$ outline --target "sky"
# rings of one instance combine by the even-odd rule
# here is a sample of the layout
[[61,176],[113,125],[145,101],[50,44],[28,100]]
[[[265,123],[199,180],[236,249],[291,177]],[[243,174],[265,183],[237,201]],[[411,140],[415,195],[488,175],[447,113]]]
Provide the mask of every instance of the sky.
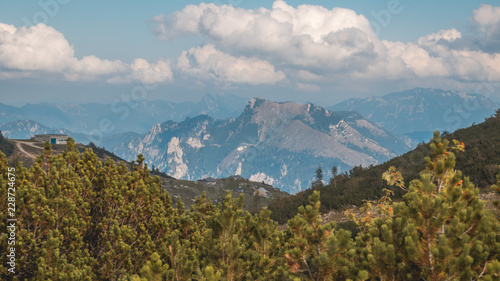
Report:
[[346,99],[373,96],[418,87],[428,87],[482,94],[500,101],[500,5],[499,1],[431,0],[398,0],[278,1],[223,0],[212,2],[191,1],[73,0],[0,0],[0,102],[12,105],[43,102],[74,103],[94,102],[107,103],[128,97],[182,101],[199,100],[204,93],[231,94],[247,98],[262,97],[277,101],[313,102],[320,105],[331,105]]

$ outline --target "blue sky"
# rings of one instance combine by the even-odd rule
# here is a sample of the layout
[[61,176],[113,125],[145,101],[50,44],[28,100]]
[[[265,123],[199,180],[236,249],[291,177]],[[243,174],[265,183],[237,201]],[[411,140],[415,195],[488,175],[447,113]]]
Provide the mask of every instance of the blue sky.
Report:
[[351,97],[366,97],[419,86],[473,92],[486,86],[489,90],[483,93],[498,99],[500,95],[500,10],[498,1],[432,1],[426,0],[352,1],[258,1],[240,0],[220,1],[204,4],[200,1],[122,1],[70,0],[10,1],[0,0],[0,102],[18,105],[28,102],[110,102],[140,86],[147,88],[147,99],[197,100],[205,93],[230,93],[245,97],[261,96],[273,100],[309,101],[329,105]]

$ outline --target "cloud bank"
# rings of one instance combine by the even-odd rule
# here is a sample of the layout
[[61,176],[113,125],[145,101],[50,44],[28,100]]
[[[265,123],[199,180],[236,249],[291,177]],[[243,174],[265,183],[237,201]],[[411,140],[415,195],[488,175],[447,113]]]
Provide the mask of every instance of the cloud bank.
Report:
[[96,80],[107,76],[109,81],[136,81],[145,83],[162,82],[172,80],[172,72],[168,63],[161,61],[156,64],[150,64],[142,59],[137,59],[130,65],[118,60],[111,61],[93,56],[75,57],[75,52],[73,48],[65,38],[63,34],[53,28],[42,23],[35,26],[17,28],[12,25],[0,23],[0,78],[7,79],[19,77],[42,77],[47,74],[60,75],[69,81]]
[[198,48],[193,48],[188,51],[183,52],[179,58],[177,66],[182,73],[187,74],[202,80],[214,80],[223,83],[232,83],[258,85],[261,84],[272,84],[285,78],[285,74],[281,71],[275,71],[274,66],[267,61],[254,58],[236,57],[229,55],[215,49],[214,45],[209,44]]
[[[500,81],[500,8],[489,5],[482,5],[472,13],[471,24],[477,28],[480,34],[473,38],[465,39],[457,29],[441,30],[423,37],[414,42],[389,41],[378,38],[366,17],[349,9],[339,8],[328,9],[315,5],[303,5],[292,7],[282,0],[276,0],[271,9],[262,8],[251,10],[226,5],[204,4],[186,6],[183,10],[167,15],[160,15],[154,18],[156,25],[155,32],[160,39],[173,40],[181,36],[195,35],[205,39],[207,45],[184,52],[178,59],[178,64],[184,72],[203,79],[224,80],[239,83],[259,79],[260,72],[250,73],[244,78],[238,79],[214,70],[214,66],[226,65],[228,57],[252,56],[253,60],[265,62],[265,68],[269,70],[269,83],[277,82],[276,73],[280,73],[279,77],[285,76],[293,78],[298,88],[306,91],[319,90],[312,83],[335,83],[348,80],[357,81],[384,81],[424,79],[432,79],[467,82],[487,81]],[[212,56],[208,66],[206,61],[200,67],[184,69],[190,56],[192,61],[198,61],[195,56],[208,51],[219,54],[224,50],[224,55]],[[234,59],[232,64],[242,64]]]
[[162,14],[153,18],[155,34],[162,40],[176,40],[184,36],[194,36],[203,41],[201,45],[188,47],[179,54],[170,54],[151,62],[139,57],[129,63],[118,60],[109,60],[92,56],[76,57],[74,49],[61,32],[44,24],[28,27],[18,27],[0,23],[0,79],[61,77],[70,81],[105,81],[109,83],[175,83],[179,80],[203,85],[210,84],[223,88],[247,85],[258,85],[271,86],[288,85],[299,91],[315,93],[336,84],[367,85],[374,83],[396,82],[405,85],[418,82],[453,85],[463,83],[475,84],[481,81],[500,82],[500,8],[483,4],[473,11],[469,20],[475,34],[464,34],[459,29],[438,30],[413,42],[390,41],[379,38],[366,17],[350,9],[340,8],[327,9],[317,5],[301,5],[294,7],[281,0],[276,0],[270,8],[247,9],[225,5],[208,4],[188,5],[182,10],[166,15]]

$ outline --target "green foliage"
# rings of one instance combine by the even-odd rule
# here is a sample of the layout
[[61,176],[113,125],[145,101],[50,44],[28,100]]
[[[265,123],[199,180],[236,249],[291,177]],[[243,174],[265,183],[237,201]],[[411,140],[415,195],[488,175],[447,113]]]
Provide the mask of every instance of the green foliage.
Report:
[[335,166],[332,166],[331,173],[332,173],[332,177],[330,178],[330,182],[329,184],[335,188],[336,188],[336,178],[338,170],[339,169]]
[[[497,180],[496,184],[492,185],[491,187],[494,192],[498,195],[500,195],[500,172],[499,172],[496,177]],[[497,199],[494,203],[497,209],[500,210],[500,203]],[[500,167],[499,165],[499,169],[500,171]]]
[[379,216],[365,226],[366,230],[359,235],[356,240],[361,261],[373,276],[378,276],[382,280],[476,280],[486,274],[488,266],[495,264],[500,254],[500,223],[489,213],[485,212],[485,203],[478,198],[478,189],[474,187],[467,177],[462,177],[462,173],[455,169],[455,156],[453,152],[463,150],[463,144],[455,141],[451,148],[449,141],[440,139],[439,133],[435,133],[430,145],[431,157],[425,157],[426,169],[421,172],[420,179],[413,180],[406,189],[400,173],[391,168],[383,177],[392,185],[397,185],[410,191],[403,196],[403,201],[393,204],[394,213],[388,218]]
[[315,173],[315,179],[312,184],[313,189],[314,188],[318,188],[323,187],[323,171],[320,165],[316,170]]
[[[500,227],[498,220],[484,209],[484,205],[470,180],[455,169],[456,158],[453,151],[464,149],[461,143],[450,144],[436,135],[430,146],[431,157],[427,158],[419,179],[406,183],[398,170],[391,168],[383,176],[389,183],[409,191],[400,202],[392,203],[389,192],[377,201],[367,201],[364,215],[369,214],[369,220],[358,219],[359,229],[348,223],[338,228],[332,223],[323,223],[320,216],[322,205],[318,191],[313,192],[306,203],[288,223],[288,230],[278,232],[278,223],[271,219],[272,212],[265,208],[255,215],[243,210],[243,197],[233,198],[229,191],[221,203],[215,205],[202,193],[187,211],[180,197],[174,206],[160,179],[151,175],[141,154],[133,167],[115,163],[110,157],[103,163],[91,149],[78,151],[73,140],[69,138],[66,152],[53,156],[50,144],[46,144],[44,151],[29,170],[21,165],[16,167],[16,214],[18,229],[16,233],[16,275],[7,272],[7,255],[0,255],[0,280],[9,280],[277,280],[424,280],[469,279],[499,280]],[[0,208],[7,210],[8,162],[4,154],[0,152]],[[7,232],[0,232],[0,251],[6,252]],[[6,229],[6,212],[0,214],[0,228]],[[359,231],[355,241],[347,227]],[[348,175],[338,175],[340,183]],[[352,174],[361,173],[359,169]]]
[[108,157],[116,161],[124,161],[124,160],[113,153],[110,152],[103,148],[100,148],[96,146],[93,142],[90,142],[86,147],[91,149],[100,159],[105,159]]
[[299,208],[299,213],[292,219],[288,223],[289,227],[287,233],[287,245],[288,249],[285,256],[287,263],[292,274],[302,279],[317,280],[345,280],[350,273],[354,252],[352,249],[353,244],[350,232],[341,229],[336,231],[334,223],[322,223],[319,212],[320,206],[319,198],[320,198],[319,192],[315,192],[309,197],[310,203],[308,206]]
[[14,152],[14,145],[9,142],[8,142],[7,138],[3,136],[2,132],[0,130],[0,151],[1,151],[7,156],[11,156]]

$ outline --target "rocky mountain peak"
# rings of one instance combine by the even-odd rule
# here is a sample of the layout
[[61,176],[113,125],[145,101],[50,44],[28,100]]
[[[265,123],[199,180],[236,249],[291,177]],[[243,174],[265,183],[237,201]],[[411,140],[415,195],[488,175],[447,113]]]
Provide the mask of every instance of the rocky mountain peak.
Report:
[[141,152],[149,163],[175,177],[185,179],[196,179],[206,177],[223,177],[236,174],[247,178],[270,183],[281,189],[296,192],[310,186],[316,167],[320,165],[327,167],[334,165],[347,169],[356,165],[368,165],[388,160],[404,150],[398,139],[368,121],[358,114],[351,112],[332,112],[310,103],[300,104],[289,102],[276,102],[254,97],[248,103],[242,114],[234,119],[217,120],[204,115],[187,119],[182,122],[164,122],[160,128],[157,124],[146,136],[118,146],[114,152],[128,159],[133,159]]

